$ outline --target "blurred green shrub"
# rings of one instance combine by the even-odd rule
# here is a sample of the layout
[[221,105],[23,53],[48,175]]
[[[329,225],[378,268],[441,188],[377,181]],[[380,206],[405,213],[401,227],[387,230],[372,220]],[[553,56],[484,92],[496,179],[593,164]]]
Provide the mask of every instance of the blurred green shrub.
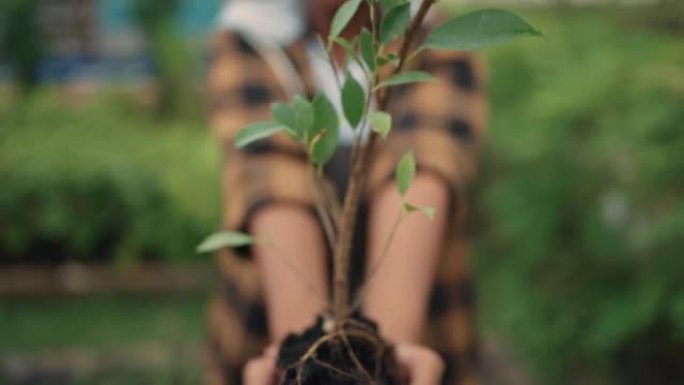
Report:
[[481,184],[474,194],[479,212],[476,261],[483,300],[483,318],[490,327],[503,332],[532,363],[544,384],[671,384],[684,382],[684,257],[684,126],[684,40],[648,29],[626,29],[599,11],[563,11],[563,15],[523,11],[547,36],[547,44],[524,44],[491,52],[493,123],[485,150]]
[[3,0],[0,4],[0,57],[9,60],[13,65],[17,82],[23,91],[29,91],[36,85],[38,77],[38,69],[45,50],[43,38],[39,24],[38,10],[39,0]]
[[196,85],[197,81],[197,75],[194,70],[197,63],[191,56],[186,42],[181,36],[175,19],[179,6],[178,0],[138,0],[133,3],[132,12],[146,39],[149,51],[155,66],[157,91],[155,111],[158,117],[175,117],[184,116],[197,117],[201,115],[202,107],[199,103],[199,91]]
[[93,175],[86,177],[70,177],[57,171],[45,175],[19,175],[7,172],[0,173],[0,179],[10,187],[0,191],[0,226],[3,230],[1,253],[7,257],[9,262],[55,263],[70,260],[97,261],[180,258],[192,255],[192,241],[203,234],[194,218],[176,207],[154,177],[139,171],[128,175]]
[[218,186],[216,149],[207,130],[198,122],[192,129],[168,124],[161,130],[158,125],[129,109],[121,109],[122,102],[106,98],[89,106],[76,108],[62,105],[51,92],[33,95],[0,120],[0,261],[5,262],[56,262],[68,259],[123,261],[139,259],[160,259],[169,260],[193,258],[195,244],[216,226],[218,215]]

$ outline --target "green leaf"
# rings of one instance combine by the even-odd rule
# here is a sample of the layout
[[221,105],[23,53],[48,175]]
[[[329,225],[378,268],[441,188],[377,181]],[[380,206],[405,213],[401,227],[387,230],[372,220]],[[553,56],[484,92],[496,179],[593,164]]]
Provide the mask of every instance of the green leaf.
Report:
[[430,220],[434,220],[435,213],[435,209],[431,207],[422,207],[413,205],[409,203],[404,203],[404,209],[406,213],[411,213],[416,211],[420,211],[424,213]]
[[354,77],[348,72],[342,89],[342,100],[344,115],[353,128],[357,127],[361,120],[365,109],[366,97],[364,89]]
[[310,102],[304,98],[299,95],[295,95],[292,104],[292,108],[297,126],[296,129],[306,133],[310,132],[312,128],[314,121],[314,111],[312,106]]
[[255,242],[250,235],[244,233],[231,231],[221,231],[211,235],[198,245],[195,252],[202,253],[213,252],[226,247],[239,247],[249,245]]
[[457,17],[435,28],[429,35],[421,48],[426,48],[450,50],[474,50],[508,42],[521,37],[530,36],[541,36],[542,34],[517,15],[503,10],[483,10]]
[[344,48],[347,54],[347,56],[353,60],[360,65],[362,65],[362,60],[356,51],[353,43],[341,37],[336,37],[338,38],[333,39],[334,42]]
[[337,37],[345,28],[354,16],[358,10],[362,1],[363,0],[347,0],[338,10],[335,15],[331,24],[331,28],[329,38],[331,40]]
[[397,6],[407,3],[407,0],[380,0],[380,2],[384,10],[389,10]]
[[407,28],[411,20],[410,9],[410,4],[403,4],[393,8],[383,17],[380,28],[380,41],[383,43],[388,43],[403,34]]
[[288,134],[298,141],[304,143],[306,138],[312,127],[314,118],[313,109],[310,102],[297,94],[290,104],[280,103],[273,103],[271,106],[271,113],[274,120],[279,123],[287,127]]
[[380,111],[376,111],[370,114],[370,123],[373,130],[379,134],[384,138],[387,138],[391,130],[392,118],[390,114],[386,112]]
[[378,63],[381,67],[382,66],[388,63],[392,63],[395,67],[398,66],[399,62],[399,57],[394,53],[390,53],[385,56],[382,56],[378,58]]
[[376,67],[375,60],[376,53],[375,51],[373,39],[371,32],[364,28],[359,37],[359,49],[362,57],[364,61],[370,70],[374,71]]
[[404,197],[408,190],[415,176],[416,172],[416,164],[415,159],[412,152],[408,152],[401,158],[397,166],[396,173],[396,180],[398,187],[400,195]]
[[249,125],[241,129],[237,134],[235,140],[235,146],[238,148],[242,148],[253,142],[267,137],[285,129],[285,128],[281,123],[268,121],[270,122],[257,122]]
[[383,87],[394,86],[413,83],[422,82],[434,81],[435,77],[430,74],[426,72],[420,71],[408,71],[393,76],[380,83],[377,87],[379,88]]
[[304,132],[297,129],[297,124],[294,111],[290,105],[283,103],[271,103],[271,114],[274,120],[279,123],[283,125],[287,128],[288,132],[293,139],[298,141],[302,141],[304,137]]
[[339,119],[336,111],[333,105],[325,95],[320,94],[314,99],[313,104],[315,119],[314,125],[316,132],[313,137],[310,149],[310,157],[312,162],[316,165],[321,166],[328,162],[335,152],[338,146],[339,140]]

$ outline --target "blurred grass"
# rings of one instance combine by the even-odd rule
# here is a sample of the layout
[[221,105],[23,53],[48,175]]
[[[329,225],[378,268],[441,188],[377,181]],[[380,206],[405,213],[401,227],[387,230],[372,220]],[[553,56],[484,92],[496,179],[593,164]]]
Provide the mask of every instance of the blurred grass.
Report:
[[0,305],[0,354],[51,351],[63,349],[114,350],[144,344],[167,346],[187,346],[198,347],[205,334],[204,316],[206,311],[207,296],[204,292],[170,295],[135,295],[129,294],[91,295],[80,297],[31,298],[3,298]]
[[3,298],[0,302],[0,383],[48,385],[193,385],[201,383],[206,331],[205,321],[207,294],[199,292],[169,295],[116,294],[45,298]]

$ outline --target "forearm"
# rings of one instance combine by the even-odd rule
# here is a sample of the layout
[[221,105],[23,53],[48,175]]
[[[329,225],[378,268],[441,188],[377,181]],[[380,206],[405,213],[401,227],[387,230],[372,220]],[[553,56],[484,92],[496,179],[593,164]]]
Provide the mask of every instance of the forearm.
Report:
[[289,333],[302,330],[311,324],[315,318],[325,308],[327,295],[325,253],[325,248],[320,227],[312,215],[301,207],[290,205],[272,205],[257,212],[250,225],[250,232],[256,236],[265,238],[269,241],[255,247],[254,254],[263,284],[270,333],[273,341],[280,341]]
[[[366,314],[378,322],[385,336],[395,342],[416,343],[420,341],[426,321],[428,303],[443,236],[448,207],[448,190],[443,180],[431,174],[419,173],[407,195],[407,200],[415,205],[435,207],[436,213],[433,221],[417,213],[407,216],[399,226],[392,242],[379,268],[370,282],[366,294],[364,309]],[[400,211],[401,201],[395,185],[391,184],[385,188],[373,199],[371,213],[368,270],[376,265],[382,257],[382,250]]]

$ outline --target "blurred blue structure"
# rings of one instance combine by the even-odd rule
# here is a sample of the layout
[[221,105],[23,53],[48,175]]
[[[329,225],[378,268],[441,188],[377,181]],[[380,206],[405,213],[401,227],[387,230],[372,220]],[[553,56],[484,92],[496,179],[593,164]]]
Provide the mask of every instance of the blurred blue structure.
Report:
[[[47,0],[42,3],[39,12],[41,25],[45,34],[47,55],[40,66],[40,81],[44,83],[59,83],[83,80],[93,80],[99,82],[134,82],[151,77],[154,71],[143,34],[136,24],[134,12],[134,0]],[[178,9],[175,20],[179,33],[189,42],[189,47],[199,50],[197,57],[202,57],[206,37],[214,24],[214,18],[220,5],[221,0],[179,0]]]

